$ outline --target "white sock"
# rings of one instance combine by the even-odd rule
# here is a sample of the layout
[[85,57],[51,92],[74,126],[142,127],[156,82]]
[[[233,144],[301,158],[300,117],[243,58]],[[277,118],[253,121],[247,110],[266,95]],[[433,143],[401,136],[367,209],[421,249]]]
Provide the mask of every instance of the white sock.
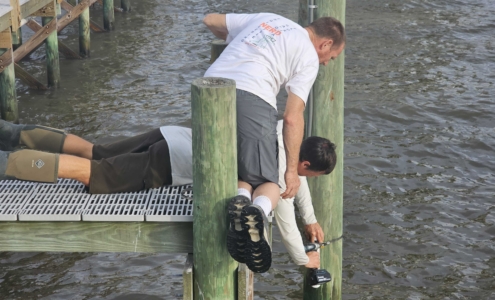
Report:
[[242,188],[238,188],[238,195],[246,196],[249,200],[253,199],[251,197],[251,193],[246,189]]
[[272,206],[271,201],[268,197],[264,196],[259,196],[254,199],[253,204],[255,204],[261,207],[263,210],[266,216],[268,216],[272,209]]

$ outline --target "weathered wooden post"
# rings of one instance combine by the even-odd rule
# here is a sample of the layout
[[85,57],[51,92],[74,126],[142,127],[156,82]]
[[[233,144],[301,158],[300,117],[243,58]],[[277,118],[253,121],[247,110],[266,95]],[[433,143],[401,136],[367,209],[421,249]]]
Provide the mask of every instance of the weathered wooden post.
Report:
[[85,57],[89,57],[90,55],[90,20],[89,7],[85,9],[84,10],[79,17],[79,52],[81,56]]
[[213,63],[221,54],[224,51],[228,44],[226,41],[222,40],[215,40],[211,42],[211,50],[210,63]]
[[[319,73],[314,85],[314,94],[312,128],[311,135],[326,137],[336,144],[337,164],[334,170],[330,175],[317,177],[308,179],[313,199],[313,203],[316,216],[325,233],[325,239],[329,240],[341,237],[343,233],[343,158],[344,93],[344,52],[337,59],[326,66],[320,66]],[[304,293],[304,299],[333,299],[341,299],[342,295],[341,289],[342,277],[342,238],[321,249],[321,267],[329,271],[333,277],[332,281],[316,289],[311,287],[305,276]],[[316,7],[314,19],[326,16],[332,16],[345,24],[345,0],[328,1],[324,0],[314,0]]]
[[115,19],[114,14],[114,4],[113,0],[103,0],[103,17],[104,29],[107,30],[113,30],[114,28],[114,23]]
[[131,10],[131,4],[130,0],[121,0],[121,7],[124,12],[127,12]]
[[[47,72],[48,86],[57,88],[60,84],[60,72],[59,61],[58,42],[57,31],[55,30],[49,34],[45,41]],[[43,26],[47,26],[52,21],[56,23],[57,9],[55,0],[54,1],[42,8],[33,15],[37,16],[41,16]]]
[[12,39],[11,30],[8,28],[0,33],[0,118],[14,123],[18,123],[18,109],[16,97],[15,78],[13,58]]
[[14,31],[12,31],[12,44],[14,52],[18,47],[20,47],[22,44],[22,31],[20,27],[19,26],[18,30]]
[[227,215],[227,204],[230,199],[237,194],[237,164],[236,119],[236,96],[235,81],[222,78],[200,78],[193,81],[191,88],[192,123],[194,212],[193,217],[194,299],[235,299],[235,273],[237,264],[228,254],[226,246],[226,236],[228,228]]

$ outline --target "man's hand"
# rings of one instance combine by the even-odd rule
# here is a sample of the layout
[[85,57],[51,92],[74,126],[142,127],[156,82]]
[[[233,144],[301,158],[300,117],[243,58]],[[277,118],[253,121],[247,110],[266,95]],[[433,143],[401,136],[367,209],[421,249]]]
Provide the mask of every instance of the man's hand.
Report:
[[291,173],[287,171],[286,170],[285,177],[286,188],[285,192],[281,194],[281,198],[286,199],[291,198],[295,196],[298,190],[300,185],[300,181],[299,177],[297,173]]
[[310,242],[314,242],[316,239],[319,243],[323,243],[324,241],[324,233],[319,223],[313,223],[315,224],[311,224],[305,225],[305,232],[307,237]]
[[305,266],[306,268],[310,268],[317,269],[320,267],[320,257],[319,253],[315,251],[311,251],[311,252],[306,253],[309,259],[309,261]]

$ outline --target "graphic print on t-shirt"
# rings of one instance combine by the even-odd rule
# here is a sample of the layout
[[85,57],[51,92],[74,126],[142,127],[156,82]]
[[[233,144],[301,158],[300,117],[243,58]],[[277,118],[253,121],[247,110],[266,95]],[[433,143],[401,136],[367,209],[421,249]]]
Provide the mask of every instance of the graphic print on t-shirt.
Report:
[[252,46],[259,49],[265,49],[271,44],[273,44],[277,41],[277,37],[282,35],[283,32],[294,30],[295,28],[288,24],[274,24],[274,22],[283,18],[273,18],[273,19],[263,22],[244,37],[241,41],[248,45]]

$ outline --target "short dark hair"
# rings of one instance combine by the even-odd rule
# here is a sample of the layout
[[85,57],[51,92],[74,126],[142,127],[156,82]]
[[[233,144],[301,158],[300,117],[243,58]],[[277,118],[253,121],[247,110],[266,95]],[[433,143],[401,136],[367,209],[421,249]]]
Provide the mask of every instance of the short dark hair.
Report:
[[308,27],[312,28],[315,34],[319,37],[325,38],[329,38],[333,40],[333,44],[332,48],[335,47],[339,47],[343,44],[345,44],[346,39],[344,27],[341,22],[336,19],[332,17],[321,17],[311,23]]
[[334,169],[336,164],[337,158],[335,150],[336,146],[329,140],[325,138],[314,136],[307,138],[302,142],[299,157],[299,162],[308,161],[310,164],[308,168],[310,171],[320,172],[324,171],[324,174],[330,174]]

